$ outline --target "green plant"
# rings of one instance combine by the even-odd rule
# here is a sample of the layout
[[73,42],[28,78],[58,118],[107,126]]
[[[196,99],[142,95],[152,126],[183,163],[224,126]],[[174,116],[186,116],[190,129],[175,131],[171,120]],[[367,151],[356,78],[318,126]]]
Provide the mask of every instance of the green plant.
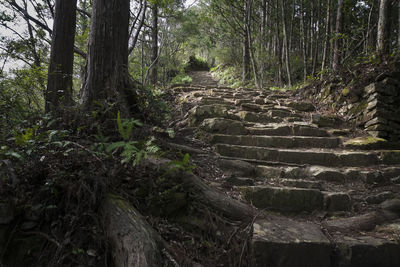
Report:
[[118,130],[121,136],[125,141],[129,140],[132,134],[134,126],[142,126],[142,124],[139,120],[131,119],[126,119],[122,120],[120,116],[120,112],[118,110],[117,118],[117,122]]
[[196,166],[190,163],[190,156],[187,152],[186,154],[182,155],[182,160],[173,160],[167,163],[167,170],[165,174],[166,175],[167,175],[172,172],[179,170],[187,172],[192,173]]

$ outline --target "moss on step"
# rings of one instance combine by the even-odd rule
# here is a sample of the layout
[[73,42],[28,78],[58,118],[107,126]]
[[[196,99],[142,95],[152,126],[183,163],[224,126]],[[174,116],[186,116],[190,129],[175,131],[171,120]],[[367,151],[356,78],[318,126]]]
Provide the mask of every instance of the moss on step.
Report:
[[377,149],[386,147],[387,143],[388,143],[386,139],[369,136],[366,137],[360,137],[348,140],[349,141],[344,142],[344,146],[349,148],[362,149]]

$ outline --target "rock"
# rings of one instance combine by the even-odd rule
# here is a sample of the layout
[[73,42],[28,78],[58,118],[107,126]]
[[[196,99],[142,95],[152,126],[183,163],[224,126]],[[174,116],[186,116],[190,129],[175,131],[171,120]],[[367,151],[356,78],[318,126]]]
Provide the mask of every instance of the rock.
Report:
[[370,204],[379,204],[385,201],[394,197],[393,193],[391,192],[381,192],[381,193],[374,195],[366,197],[365,201]]
[[266,114],[260,114],[246,111],[242,111],[238,113],[239,117],[244,121],[248,122],[265,123],[274,123],[280,122],[284,121],[280,118],[274,118]]
[[323,194],[319,190],[311,189],[305,189],[285,187],[283,188],[264,186],[256,186],[254,187],[241,187],[240,189],[247,201],[248,201],[258,208],[263,209],[270,209],[274,210],[298,212],[320,210],[323,206]]
[[352,203],[351,198],[347,193],[339,192],[330,192],[324,194],[324,200],[325,208],[329,211],[348,211],[351,209],[351,205]]
[[293,267],[331,267],[331,258],[333,251],[333,247],[323,233],[319,226],[311,223],[295,221],[285,218],[272,219],[265,220],[257,220],[254,224],[253,231],[252,246],[254,254],[254,266]]
[[314,189],[321,190],[323,189],[322,186],[321,182],[315,181],[304,180],[298,179],[282,179],[281,184],[288,187],[292,187],[310,189]]
[[321,180],[331,182],[345,183],[346,181],[346,175],[341,172],[340,170],[318,166],[313,166],[308,169],[308,171],[310,176],[315,178],[317,180]]
[[242,178],[234,176],[232,176],[228,178],[224,181],[229,185],[234,186],[250,186],[254,185],[254,180],[250,178]]
[[337,116],[327,115],[313,114],[312,117],[312,122],[320,127],[333,127],[337,126],[341,122],[339,118]]
[[247,162],[239,160],[231,160],[221,159],[218,163],[221,168],[225,170],[228,174],[233,175],[235,175],[241,177],[253,177],[256,173],[256,168],[251,164]]
[[315,106],[312,103],[308,102],[291,102],[287,105],[290,107],[291,107],[296,110],[304,112],[310,112],[315,110]]
[[282,177],[283,172],[281,168],[276,167],[262,166],[260,165],[256,167],[256,173],[257,177],[269,179],[274,178],[278,178]]
[[385,184],[389,182],[390,180],[384,176],[381,172],[377,171],[375,172],[361,172],[361,176],[364,182],[368,184]]
[[366,149],[381,149],[385,148],[387,144],[387,140],[384,139],[371,136],[367,136],[369,137],[360,137],[348,140],[342,144],[347,148],[360,149],[368,150]]
[[208,118],[210,119],[205,119],[202,123],[200,127],[204,130],[210,133],[228,134],[233,135],[243,135],[247,133],[247,130],[241,122],[239,121],[232,120],[223,118]]
[[338,248],[338,252],[333,259],[338,264],[334,266],[369,267],[378,267],[382,266],[389,267],[396,267],[400,266],[400,246],[397,242],[370,236],[359,236],[355,237],[343,236],[334,238]]
[[207,118],[220,117],[224,118],[228,117],[228,108],[223,105],[206,105],[202,106],[197,106],[190,110],[189,113],[189,126],[194,126],[200,124],[203,120]]
[[392,165],[393,164],[400,164],[400,150],[394,150],[392,151],[385,151],[381,153],[381,157],[384,164]]
[[398,216],[400,216],[400,199],[393,199],[391,200],[387,200],[380,205],[383,210],[391,212],[397,215]]

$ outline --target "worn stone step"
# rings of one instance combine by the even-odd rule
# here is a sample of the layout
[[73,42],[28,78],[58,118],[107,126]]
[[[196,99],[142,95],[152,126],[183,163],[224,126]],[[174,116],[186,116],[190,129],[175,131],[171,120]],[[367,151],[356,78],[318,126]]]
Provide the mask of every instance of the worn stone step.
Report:
[[239,111],[237,115],[244,121],[248,122],[261,123],[278,123],[283,121],[283,119],[278,117],[272,117],[266,114],[261,113],[257,113],[246,111]]
[[[223,156],[236,158],[240,158],[260,160],[272,162],[290,163],[297,164],[303,164],[338,167],[339,166],[370,166],[385,163],[385,161],[380,159],[381,153],[379,152],[357,152],[341,150],[317,149],[280,149],[233,145],[217,144],[216,147],[218,153]],[[400,159],[396,159],[397,164],[400,164]],[[391,158],[391,162],[395,162],[395,158]]]
[[290,135],[303,136],[328,137],[329,135],[327,131],[325,130],[308,126],[298,125],[275,124],[273,124],[269,127],[248,127],[249,134],[253,135],[257,135],[280,136],[288,136]]
[[246,200],[251,203],[256,207],[260,209],[266,209],[289,212],[300,212],[305,211],[310,212],[316,210],[322,210],[324,205],[324,196],[322,192],[318,190],[312,189],[285,187],[256,186],[244,186],[239,188]]
[[252,246],[255,266],[260,267],[270,266],[273,267],[331,267],[331,257],[333,254],[333,246],[317,224],[306,222],[295,221],[285,217],[273,217],[271,216],[267,219],[260,219],[255,221],[253,228]]
[[253,231],[252,246],[255,266],[292,267],[381,267],[396,267],[400,266],[400,244],[398,240],[398,231],[386,237],[377,235],[373,232],[360,234],[356,233],[349,235],[335,233],[328,239],[319,225],[310,222],[298,221],[284,217],[272,216],[267,217],[269,218],[256,220],[253,227]]
[[325,210],[333,212],[338,211],[347,211],[351,209],[352,201],[350,195],[344,192],[324,192],[317,189],[300,187],[272,186],[242,186],[240,189],[246,200],[251,203],[256,207],[262,209],[268,209],[277,211],[292,212],[304,212],[302,211],[310,212],[320,210]]
[[290,136],[263,136],[255,135],[257,136],[249,135],[228,135],[216,134],[211,137],[211,142],[215,144],[226,144],[246,146],[270,147],[291,148],[305,147],[310,148],[335,148],[339,147],[341,143],[340,138],[332,137],[312,137]]

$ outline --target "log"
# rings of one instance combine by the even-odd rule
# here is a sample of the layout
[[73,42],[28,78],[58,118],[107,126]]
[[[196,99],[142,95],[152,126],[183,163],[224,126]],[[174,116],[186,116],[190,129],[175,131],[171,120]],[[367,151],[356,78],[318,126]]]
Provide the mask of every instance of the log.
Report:
[[112,254],[114,263],[116,267],[131,267],[135,266],[142,267],[153,267],[164,266],[163,262],[165,262],[162,255],[162,251],[164,247],[164,241],[160,236],[132,206],[130,203],[119,197],[114,195],[108,195],[103,202],[101,209],[105,232],[113,248]]

